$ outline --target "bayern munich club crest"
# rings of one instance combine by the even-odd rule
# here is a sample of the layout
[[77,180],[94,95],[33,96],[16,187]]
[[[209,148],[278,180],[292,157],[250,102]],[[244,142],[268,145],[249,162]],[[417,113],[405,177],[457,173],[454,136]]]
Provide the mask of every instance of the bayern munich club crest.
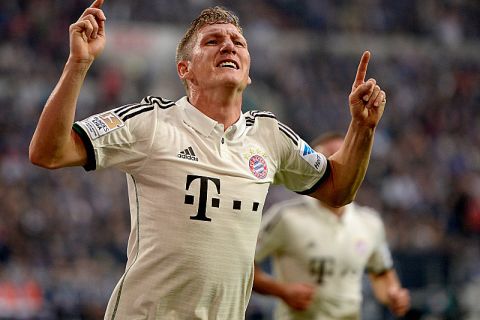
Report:
[[262,157],[258,155],[254,155],[250,157],[249,162],[249,167],[254,176],[260,179],[264,179],[267,175],[268,171],[267,164],[263,157]]

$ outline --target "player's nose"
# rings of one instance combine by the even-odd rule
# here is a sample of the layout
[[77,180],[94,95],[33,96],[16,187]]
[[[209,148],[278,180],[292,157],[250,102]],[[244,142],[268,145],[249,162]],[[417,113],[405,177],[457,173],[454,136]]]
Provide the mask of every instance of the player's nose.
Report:
[[227,38],[222,42],[221,49],[221,53],[236,53],[235,45],[231,39]]

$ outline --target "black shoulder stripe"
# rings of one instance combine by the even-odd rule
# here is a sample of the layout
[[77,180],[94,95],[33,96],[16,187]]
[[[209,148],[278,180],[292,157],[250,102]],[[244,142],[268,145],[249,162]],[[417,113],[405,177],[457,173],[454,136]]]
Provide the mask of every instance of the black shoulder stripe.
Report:
[[169,100],[165,99],[160,97],[150,97],[151,103],[155,104],[162,109],[166,109],[176,104],[174,103],[176,102]]
[[146,96],[142,101],[142,102],[146,102],[150,104],[152,104],[152,98],[154,97],[150,96]]
[[298,141],[299,139],[298,135],[290,128],[286,125],[279,121],[279,123],[278,121],[280,127],[281,127],[287,131]]
[[257,118],[262,118],[260,117],[271,118],[276,119],[276,116],[272,113],[268,111],[250,111],[249,114],[247,114],[245,115],[246,123],[247,126],[251,126],[254,125],[256,117]]
[[154,108],[154,106],[149,106],[151,107],[146,107],[142,109],[136,111],[132,113],[130,113],[124,116],[122,119],[124,122],[128,119],[136,116],[142,113],[153,110]]
[[175,105],[175,102],[171,102],[170,104],[159,105],[160,108],[162,109],[166,109]]
[[143,99],[141,103],[131,104],[120,107],[114,110],[117,115],[124,121],[128,119],[132,118],[140,114],[154,109],[155,105],[156,106],[162,109],[166,109],[175,105],[175,102],[159,97],[148,96]]
[[157,104],[160,108],[164,109],[174,105],[175,103],[176,102],[159,97],[146,96],[140,103],[134,103],[121,106],[113,110],[117,115],[122,116],[127,112],[133,109],[138,107],[147,106],[153,104]]
[[298,142],[295,138],[290,135],[290,133],[281,127],[279,127],[280,131],[284,133],[287,137],[291,139],[294,144],[298,146]]
[[126,106],[122,109],[116,112],[119,117],[125,116],[124,115],[130,111],[134,110],[135,109],[141,108],[145,106],[149,106],[150,104],[143,103],[139,103],[139,104],[130,105],[129,107]]
[[255,118],[263,118],[261,117],[266,118],[271,118],[275,119],[277,118],[273,115],[265,114],[258,114],[260,115],[256,115]]
[[272,112],[266,111],[261,111],[253,110],[255,111],[251,111],[251,115],[255,117],[260,116],[260,117],[262,116],[266,116],[274,118],[276,118],[276,117]]
[[127,108],[134,106],[140,105],[143,103],[131,103],[133,104],[129,104],[121,106],[113,110],[114,112],[118,114],[118,112],[122,112],[121,111],[126,109]]
[[290,129],[284,125],[280,122],[278,122],[279,126],[279,130],[285,134],[288,138],[290,138],[295,145],[298,146],[298,141],[299,139],[297,135]]

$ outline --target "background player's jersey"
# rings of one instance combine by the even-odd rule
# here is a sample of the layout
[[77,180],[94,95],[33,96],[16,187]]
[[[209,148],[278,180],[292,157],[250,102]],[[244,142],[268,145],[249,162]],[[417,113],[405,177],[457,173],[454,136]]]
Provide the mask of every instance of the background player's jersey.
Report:
[[132,226],[128,246],[128,260],[125,273],[116,286],[107,308],[105,319],[242,319],[250,296],[253,274],[254,251],[264,203],[270,183],[282,183],[292,190],[299,192],[315,188],[327,169],[327,158],[314,152],[290,129],[277,121],[272,113],[252,111],[242,115],[236,123],[225,131],[223,125],[209,118],[188,103],[186,97],[174,102],[159,98],[147,97],[141,103],[120,107],[75,123],[74,128],[83,139],[88,151],[87,169],[115,167],[127,173]]
[[260,231],[255,259],[259,263],[267,256],[272,256],[275,275],[281,282],[305,282],[317,284],[313,303],[307,311],[299,312],[289,309],[283,301],[278,304],[275,319],[358,319],[360,315],[361,297],[361,280],[364,270],[378,274],[393,268],[391,255],[386,242],[383,223],[377,213],[371,209],[353,204],[348,205],[340,219],[315,199],[308,197],[301,197],[274,205],[265,215]]

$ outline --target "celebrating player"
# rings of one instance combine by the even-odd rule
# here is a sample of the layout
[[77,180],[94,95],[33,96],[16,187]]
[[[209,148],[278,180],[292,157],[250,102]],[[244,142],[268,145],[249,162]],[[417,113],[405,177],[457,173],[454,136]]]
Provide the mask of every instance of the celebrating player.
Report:
[[337,207],[352,201],[366,172],[375,130],[385,107],[385,94],[373,79],[365,80],[370,53],[365,51],[361,59],[349,98],[352,120],[342,149],[329,159],[313,151],[297,134],[277,120],[271,112],[241,112],[243,90],[252,82],[249,76],[250,62],[248,47],[237,17],[231,12],[219,7],[205,9],[192,23],[178,45],[176,59],[178,75],[186,88],[186,96],[175,101],[150,95],[137,103],[120,106],[74,123],[77,101],[88,70],[106,44],[105,15],[101,8],[104,1],[96,0],[70,28],[70,54],[58,83],[44,107],[30,145],[30,159],[34,164],[51,169],[69,166],[82,166],[87,170],[113,167],[126,173],[127,178],[132,227],[127,250],[128,260],[125,272],[112,293],[104,319],[243,319],[253,283],[254,252],[264,201],[270,184],[279,183],[294,191],[310,195]]

